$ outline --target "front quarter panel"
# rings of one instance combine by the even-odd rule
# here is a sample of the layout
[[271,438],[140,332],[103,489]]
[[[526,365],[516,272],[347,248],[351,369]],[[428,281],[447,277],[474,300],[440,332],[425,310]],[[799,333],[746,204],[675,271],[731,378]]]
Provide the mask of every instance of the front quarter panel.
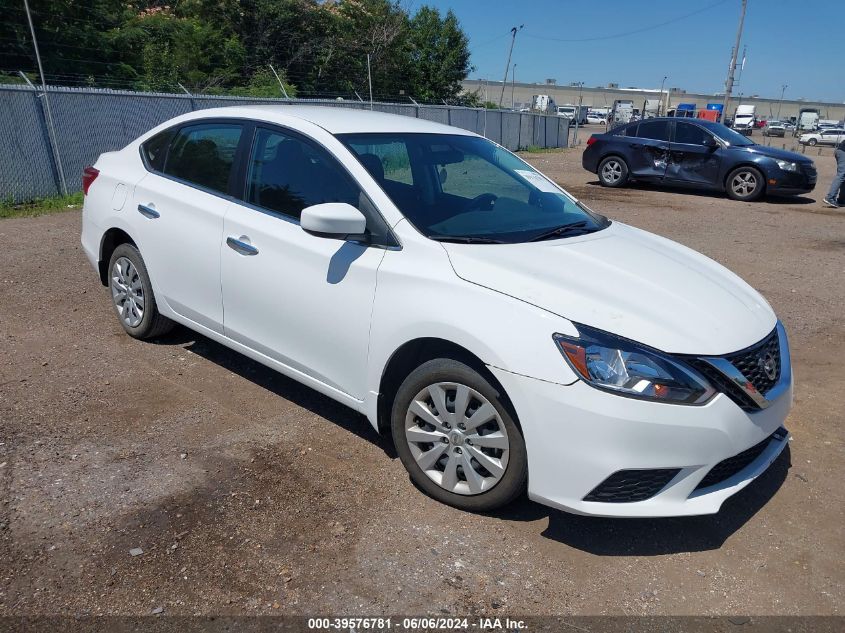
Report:
[[393,354],[405,343],[422,338],[437,338],[446,340],[465,348],[488,365],[514,373],[558,384],[571,384],[578,379],[554,344],[552,335],[557,332],[577,337],[577,331],[569,321],[530,304],[461,279],[455,274],[444,248],[436,242],[408,234],[416,231],[404,220],[395,229],[405,245],[402,250],[388,251],[379,270],[377,291],[373,311],[367,385],[369,390],[366,412],[372,424],[376,424],[376,400],[383,371]]

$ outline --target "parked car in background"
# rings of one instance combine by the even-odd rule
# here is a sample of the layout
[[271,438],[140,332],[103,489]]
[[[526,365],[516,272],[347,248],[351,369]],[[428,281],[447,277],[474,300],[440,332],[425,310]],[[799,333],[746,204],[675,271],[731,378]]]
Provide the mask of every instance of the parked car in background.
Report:
[[607,125],[607,116],[601,113],[589,112],[587,116],[587,124],[596,124]]
[[845,139],[845,129],[839,128],[837,129],[828,129],[802,134],[799,138],[799,143],[803,145],[815,146],[818,145],[836,145]]
[[[639,517],[709,514],[766,470],[788,444],[789,432],[782,426],[792,405],[792,372],[786,331],[765,299],[733,273],[692,249],[596,214],[517,156],[475,133],[411,117],[327,107],[251,106],[195,111],[162,124],[119,151],[103,154],[85,172],[81,243],[125,332],[140,340],[161,337],[176,321],[365,415],[375,429],[392,437],[396,452],[416,486],[439,501],[470,511],[490,511],[523,494],[546,505],[588,515]],[[343,457],[349,451],[337,442],[321,441],[320,451]],[[137,349],[125,345],[128,364]]]
[[813,161],[799,154],[757,144],[744,136],[720,124],[700,119],[686,119],[656,118],[622,126],[604,134],[595,134],[590,137],[582,157],[582,164],[585,169],[598,175],[601,185],[609,187],[621,187],[633,179],[669,185],[688,186],[724,191],[733,199],[747,201],[756,200],[767,194],[788,195],[807,193],[815,187],[817,174]]
[[785,137],[786,133],[786,129],[783,123],[776,121],[769,121],[762,130],[763,136],[770,137]]

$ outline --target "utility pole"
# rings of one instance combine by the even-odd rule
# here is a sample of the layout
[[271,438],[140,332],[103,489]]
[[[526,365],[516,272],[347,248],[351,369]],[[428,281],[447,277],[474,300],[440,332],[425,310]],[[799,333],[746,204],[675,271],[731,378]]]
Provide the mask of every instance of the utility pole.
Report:
[[782,102],[784,97],[785,91],[788,86],[787,84],[783,84],[782,87],[782,92],[779,101],[778,105],[778,109],[777,120],[780,121],[781,109]]
[[514,91],[515,87],[515,69],[517,65],[514,62],[512,69],[511,78],[512,76],[512,109],[516,110],[515,109]]
[[726,83],[725,95],[723,105],[723,123],[728,114],[728,110],[734,82],[734,75],[742,34],[743,25],[747,6],[747,0],[742,0],[741,5],[741,10],[735,45],[732,51],[731,61],[727,78]]
[[[661,116],[661,112],[663,108],[664,90],[665,83],[668,76],[664,76],[661,84],[660,93],[660,98],[658,106],[658,111],[657,116],[659,117]],[[668,110],[668,103],[667,108]]]
[[367,57],[368,83],[369,85],[370,109],[373,110],[373,97],[372,88],[371,65],[371,56],[368,52]]
[[24,0],[25,9],[33,41],[34,50],[41,79],[44,102],[47,118],[49,130],[49,135],[53,149],[54,154],[61,187],[61,193],[66,196],[68,193],[67,186],[58,147],[54,123],[52,116],[46,82],[44,74],[35,32],[28,2],[28,0]]
[[499,108],[501,108],[503,103],[505,88],[507,80],[508,72],[510,69],[510,63],[516,35],[518,31],[522,29],[524,25],[520,25],[519,27],[514,26],[511,30],[512,38],[511,42],[503,81],[501,94],[499,104]]

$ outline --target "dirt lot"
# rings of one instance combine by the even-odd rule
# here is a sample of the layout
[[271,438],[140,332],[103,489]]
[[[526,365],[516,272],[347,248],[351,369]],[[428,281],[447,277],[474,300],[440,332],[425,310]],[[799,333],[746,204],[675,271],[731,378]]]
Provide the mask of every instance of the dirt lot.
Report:
[[579,151],[531,155],[530,160],[593,208],[611,217],[675,239],[727,265],[764,293],[789,328],[797,383],[796,404],[788,422],[795,441],[766,475],[730,500],[716,516],[661,520],[607,520],[571,516],[525,501],[493,517],[464,514],[423,497],[410,483],[390,444],[355,413],[214,343],[183,330],[155,343],[140,343],[124,335],[79,245],[80,216],[78,212],[0,222],[0,614],[147,614],[160,607],[168,614],[590,614],[841,614],[845,603],[843,449],[842,417],[845,410],[845,211],[826,210],[818,203],[834,171],[830,152],[816,159],[820,169],[819,189],[810,197],[743,204],[718,195],[667,191],[641,186],[620,190],[601,189],[581,167]]

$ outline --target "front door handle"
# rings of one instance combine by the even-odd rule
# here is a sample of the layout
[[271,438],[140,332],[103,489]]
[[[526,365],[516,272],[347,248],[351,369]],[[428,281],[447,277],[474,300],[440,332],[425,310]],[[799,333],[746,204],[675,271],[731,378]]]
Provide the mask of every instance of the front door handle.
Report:
[[258,254],[259,250],[252,245],[240,239],[229,236],[226,241],[228,246],[240,254],[249,256]]
[[138,204],[137,210],[143,215],[151,219],[156,219],[160,217],[160,213],[154,208],[150,206],[142,204]]

